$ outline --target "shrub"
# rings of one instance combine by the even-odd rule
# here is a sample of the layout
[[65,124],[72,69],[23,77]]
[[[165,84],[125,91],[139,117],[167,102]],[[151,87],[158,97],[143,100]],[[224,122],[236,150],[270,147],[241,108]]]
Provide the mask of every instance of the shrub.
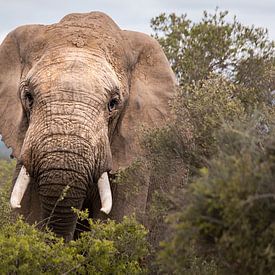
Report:
[[11,187],[13,172],[15,168],[15,161],[12,161],[0,160],[0,168],[1,166],[0,175],[0,187],[5,189]]
[[164,50],[181,85],[208,78],[210,73],[216,73],[228,77],[236,83],[246,85],[246,87],[252,87],[257,88],[259,97],[262,92],[269,90],[270,92],[274,86],[275,76],[269,74],[274,68],[274,42],[269,40],[267,30],[261,28],[249,27],[243,25],[237,21],[236,16],[232,21],[228,16],[228,11],[218,11],[217,8],[214,14],[204,12],[201,22],[194,23],[187,19],[186,15],[167,14],[163,13],[151,20],[151,26],[154,32],[153,36],[158,39]]
[[143,263],[144,259],[148,252],[146,237],[146,231],[143,226],[137,223],[134,218],[125,218],[122,222],[117,224],[113,221],[108,221],[105,223],[95,222],[89,220],[91,232],[86,232],[78,239],[69,243],[64,243],[63,239],[56,237],[52,232],[41,232],[33,226],[26,224],[23,220],[18,219],[15,224],[9,224],[0,228],[0,271],[6,273],[11,274],[26,274],[30,273],[35,274],[93,274],[146,274],[146,268]]
[[192,261],[197,258],[213,263],[218,266],[219,273],[228,272],[236,274],[250,273],[255,274],[271,274],[275,269],[275,245],[274,241],[275,231],[275,218],[274,151],[274,125],[266,123],[269,132],[263,133],[259,127],[259,115],[242,123],[238,121],[233,124],[224,126],[217,134],[219,153],[209,161],[207,168],[202,168],[200,172],[201,176],[194,179],[180,199],[184,207],[172,218],[175,228],[175,233],[170,242],[164,244],[165,249],[160,253],[159,260],[164,271],[173,274],[182,274],[182,270],[188,273],[192,267]]
[[97,222],[93,222],[91,218],[89,221],[91,231],[82,233],[81,237],[72,244],[73,247],[77,248],[78,253],[85,255],[85,268],[88,272],[96,274],[142,274],[146,273],[146,269],[144,263],[145,258],[148,254],[148,245],[146,239],[147,232],[144,227],[136,222],[135,219],[125,217],[121,223],[117,223],[113,221],[108,221],[107,223]]
[[44,232],[38,230],[35,225],[29,225],[20,218],[13,217],[9,204],[9,198],[12,179],[12,172],[15,166],[15,162],[0,161],[0,182],[1,186],[0,193],[0,273],[11,274],[88,274],[146,274],[145,258],[148,254],[147,232],[143,226],[137,222],[134,217],[125,217],[121,223],[117,223],[113,221],[101,222],[95,222],[90,219],[83,212],[78,215],[84,219],[88,219],[90,231],[81,234],[80,238],[69,243],[64,243],[63,239],[56,237],[53,233],[48,231]]
[[[235,96],[237,87],[222,77],[216,75],[212,75],[209,79],[190,84],[179,90],[172,104],[174,117],[170,124],[163,128],[145,131],[143,141],[143,146],[146,152],[146,160],[151,171],[150,186],[150,192],[147,199],[149,203],[149,225],[150,231],[149,238],[150,242],[153,246],[153,253],[158,250],[159,242],[165,239],[174,232],[166,225],[165,220],[168,214],[180,210],[182,207],[181,203],[175,195],[180,190],[185,188],[194,174],[197,174],[197,169],[202,167],[207,163],[207,159],[218,151],[215,133],[221,126],[225,122],[229,123],[238,117],[245,116],[245,108],[239,98]],[[153,272],[158,272],[156,267],[151,267],[156,270]],[[198,265],[198,258],[196,261]]]
[[14,224],[10,224],[1,228],[0,233],[0,271],[9,274],[26,274],[30,273],[35,274],[39,274],[43,273],[48,274],[57,274],[64,273],[78,266],[79,262],[83,262],[83,256],[76,253],[75,249],[69,246],[65,245],[62,239],[59,239],[50,233],[44,233],[25,223],[20,219]]

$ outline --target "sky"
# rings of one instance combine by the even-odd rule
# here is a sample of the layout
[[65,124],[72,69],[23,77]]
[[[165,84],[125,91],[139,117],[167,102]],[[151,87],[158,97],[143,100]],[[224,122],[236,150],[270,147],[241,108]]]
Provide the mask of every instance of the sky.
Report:
[[275,40],[275,0],[193,0],[189,1],[185,0],[137,0],[133,1],[129,0],[0,0],[0,41],[2,41],[8,32],[21,25],[28,24],[49,24],[57,22],[65,15],[69,13],[78,12],[103,11],[113,18],[116,23],[123,29],[134,30],[151,34],[150,23],[151,18],[158,15],[162,12],[174,12],[178,14],[186,14],[189,19],[196,22],[200,20],[204,9],[212,13],[217,6],[221,10],[228,10],[232,16],[236,15],[238,20],[245,25],[250,25],[254,24],[255,26],[267,28],[271,39]]

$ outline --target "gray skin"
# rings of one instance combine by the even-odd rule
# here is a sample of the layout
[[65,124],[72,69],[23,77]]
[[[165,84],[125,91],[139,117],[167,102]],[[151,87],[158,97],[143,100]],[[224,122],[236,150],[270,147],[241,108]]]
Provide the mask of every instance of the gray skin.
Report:
[[[101,218],[106,217],[99,212],[100,202],[96,183],[103,172],[115,173],[120,168],[124,168],[143,155],[138,143],[138,131],[141,126],[152,127],[160,126],[169,119],[168,103],[174,94],[175,79],[163,51],[155,40],[144,34],[128,31],[122,31],[107,15],[97,12],[85,14],[70,14],[63,18],[59,23],[47,26],[41,25],[34,25],[19,27],[8,35],[0,47],[0,131],[6,144],[13,148],[13,154],[18,160],[14,180],[21,166],[25,166],[31,178],[31,182],[23,199],[21,212],[30,223],[37,221],[52,228],[54,232],[67,240],[71,240],[75,231],[77,218],[71,207],[79,209],[89,208],[92,217]],[[145,213],[150,188],[148,179],[145,184],[140,186],[138,194],[132,195],[125,201],[125,186],[112,186],[113,198],[113,207],[110,217],[119,220],[125,215],[138,211]],[[59,199],[68,185],[69,187],[63,199]]]

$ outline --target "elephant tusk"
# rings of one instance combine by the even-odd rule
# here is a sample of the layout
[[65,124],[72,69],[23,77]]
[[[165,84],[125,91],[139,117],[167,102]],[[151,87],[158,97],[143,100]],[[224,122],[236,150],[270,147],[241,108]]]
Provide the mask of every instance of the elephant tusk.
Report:
[[98,184],[99,193],[101,201],[102,206],[100,210],[105,213],[108,214],[110,213],[112,206],[112,197],[110,185],[108,176],[107,172],[104,172],[99,179],[97,184]]
[[12,209],[21,208],[21,201],[27,188],[30,181],[30,178],[24,166],[22,166],[22,167],[16,181],[14,186],[13,189],[10,200],[10,204]]

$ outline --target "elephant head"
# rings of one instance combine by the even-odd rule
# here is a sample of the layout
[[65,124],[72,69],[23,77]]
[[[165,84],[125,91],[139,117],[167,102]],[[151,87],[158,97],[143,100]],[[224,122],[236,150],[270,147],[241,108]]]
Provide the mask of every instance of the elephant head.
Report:
[[[141,33],[121,30],[107,15],[98,12],[83,14],[71,14],[64,17],[59,23],[51,25],[30,25],[20,27],[8,34],[0,47],[0,132],[7,146],[11,147],[18,162],[16,178],[11,197],[11,203],[14,208],[22,207],[25,217],[35,212],[35,220],[47,220],[54,232],[68,240],[72,238],[77,218],[71,207],[82,209],[85,203],[95,212],[100,208],[100,196],[102,211],[108,214],[112,206],[112,197],[108,177],[108,173],[122,167],[126,167],[141,154],[137,134],[138,129],[143,125],[150,127],[158,126],[165,122],[169,116],[168,103],[174,93],[175,79],[168,62],[158,43],[153,38]],[[120,212],[123,204],[116,201],[114,196],[114,211]]]

